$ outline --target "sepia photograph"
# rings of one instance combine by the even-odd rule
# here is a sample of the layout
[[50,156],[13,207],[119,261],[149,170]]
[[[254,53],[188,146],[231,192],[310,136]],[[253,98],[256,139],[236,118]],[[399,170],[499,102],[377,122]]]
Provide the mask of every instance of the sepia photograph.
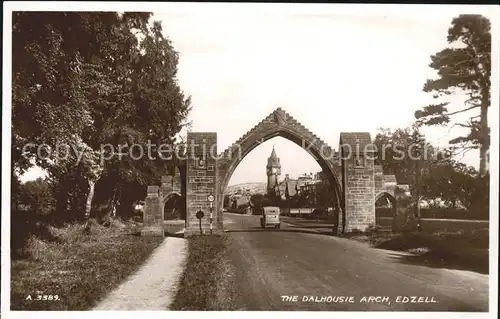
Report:
[[498,317],[498,250],[499,6],[479,6],[255,3],[4,2],[2,145],[2,317],[63,316],[130,316],[146,310],[143,316],[197,315],[230,316],[290,315],[311,316],[320,314],[370,317],[389,312],[398,316],[427,315],[437,318],[460,315]]

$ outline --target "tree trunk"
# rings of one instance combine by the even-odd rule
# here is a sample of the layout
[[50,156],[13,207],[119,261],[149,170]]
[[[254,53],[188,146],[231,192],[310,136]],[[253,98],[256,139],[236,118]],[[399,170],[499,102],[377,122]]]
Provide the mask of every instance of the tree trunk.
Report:
[[86,207],[85,216],[87,220],[90,216],[91,209],[92,205],[92,201],[94,194],[95,181],[89,181],[89,187],[90,187],[86,202]]
[[420,189],[421,169],[420,160],[416,160],[416,185],[415,193],[416,199],[415,216],[417,219],[417,227],[420,232],[421,229],[421,214],[420,210],[421,200]]
[[61,224],[65,222],[69,219],[67,212],[68,208],[69,194],[67,189],[68,185],[63,181],[59,181],[58,189],[57,189],[55,194],[56,206],[56,216],[55,221],[57,221],[57,223],[61,223]]
[[489,146],[485,144],[487,143],[482,143],[480,147],[480,165],[479,172],[481,177],[482,177],[486,176],[489,169]]
[[115,212],[116,212],[119,200],[119,192],[118,187],[120,186],[115,186],[113,189],[111,197],[106,200],[107,203],[106,206],[105,212],[100,214],[99,219],[100,223],[102,223],[107,220],[108,220],[112,217],[115,217]]
[[86,233],[90,232],[90,224],[89,222],[90,218],[90,214],[92,206],[92,200],[94,195],[95,181],[89,181],[89,192],[87,196],[85,214],[85,223],[84,230]]
[[481,177],[486,176],[489,170],[489,150],[490,142],[487,113],[488,112],[490,91],[488,89],[483,91],[482,98],[481,108],[480,115],[480,128],[481,134],[480,157],[480,163],[479,172]]

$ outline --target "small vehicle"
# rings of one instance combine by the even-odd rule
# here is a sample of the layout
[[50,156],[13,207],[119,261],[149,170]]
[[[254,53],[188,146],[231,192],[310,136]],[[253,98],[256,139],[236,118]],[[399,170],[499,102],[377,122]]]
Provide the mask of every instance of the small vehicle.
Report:
[[263,207],[263,211],[262,216],[260,220],[261,224],[261,227],[264,228],[268,226],[273,226],[276,228],[280,228],[280,209],[279,207],[269,206],[265,206],[267,207]]

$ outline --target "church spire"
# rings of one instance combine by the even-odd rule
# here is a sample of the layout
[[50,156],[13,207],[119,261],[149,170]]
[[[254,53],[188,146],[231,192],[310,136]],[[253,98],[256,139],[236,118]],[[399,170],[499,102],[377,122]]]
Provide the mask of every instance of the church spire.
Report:
[[276,159],[277,157],[277,155],[275,151],[274,145],[273,144],[272,152],[269,158],[270,159]]
[[280,161],[279,157],[278,157],[274,147],[274,145],[270,156],[268,159],[268,166],[280,166]]
[[276,153],[276,152],[274,145],[270,156],[267,161],[266,170],[268,178],[268,183],[267,188],[269,192],[274,193],[275,193],[275,187],[277,186],[278,182],[278,177],[281,173],[281,167],[280,160]]

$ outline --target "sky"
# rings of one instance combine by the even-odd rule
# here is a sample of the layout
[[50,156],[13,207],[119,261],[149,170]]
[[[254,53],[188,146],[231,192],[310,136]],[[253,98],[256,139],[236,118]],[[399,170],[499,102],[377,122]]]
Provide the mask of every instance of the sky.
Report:
[[[337,150],[340,132],[367,131],[374,137],[380,127],[396,129],[410,125],[414,120],[414,111],[433,102],[431,95],[421,91],[426,79],[436,77],[434,71],[428,67],[431,55],[445,48],[447,31],[456,13],[431,14],[421,10],[412,15],[381,14],[365,15],[305,12],[240,10],[230,12],[213,10],[155,11],[152,19],[162,21],[164,35],[171,39],[174,47],[179,53],[178,80],[183,91],[192,97],[193,108],[189,117],[192,122],[192,131],[216,131],[218,135],[218,148],[221,152],[279,106]],[[289,174],[293,177],[306,173],[320,171],[319,165],[302,149],[284,138],[273,138],[253,150],[240,164],[230,180],[230,184],[266,181],[265,165],[274,145],[282,164],[282,175]],[[464,132],[458,128],[425,128],[426,139],[439,146],[445,146],[450,139]],[[478,152],[469,152],[461,161],[477,167],[479,161]],[[451,110],[460,108],[463,100],[458,97],[452,100]],[[22,179],[31,179],[38,174],[36,170],[27,173]]]
[[[447,32],[454,14],[430,18],[424,15],[411,17],[295,14],[236,14],[232,15],[177,13],[154,13],[154,19],[162,22],[164,34],[170,38],[180,55],[178,79],[183,90],[192,96],[193,110],[190,116],[193,131],[217,131],[219,150],[224,149],[278,107],[282,107],[296,119],[337,150],[340,132],[359,131],[370,132],[374,138],[379,127],[396,128],[408,126],[414,121],[414,111],[432,102],[431,96],[421,91],[427,78],[435,77],[434,71],[428,67],[430,55],[445,48]],[[283,138],[273,138],[253,150],[240,164],[230,180],[230,184],[265,181],[266,160],[274,145],[282,164],[282,177],[286,172],[293,177],[305,173],[320,171],[320,167],[303,149]],[[441,146],[460,133],[460,129],[424,129],[427,139]],[[470,152],[463,159],[467,164],[478,166],[478,152]],[[463,102],[457,97],[455,109]]]

